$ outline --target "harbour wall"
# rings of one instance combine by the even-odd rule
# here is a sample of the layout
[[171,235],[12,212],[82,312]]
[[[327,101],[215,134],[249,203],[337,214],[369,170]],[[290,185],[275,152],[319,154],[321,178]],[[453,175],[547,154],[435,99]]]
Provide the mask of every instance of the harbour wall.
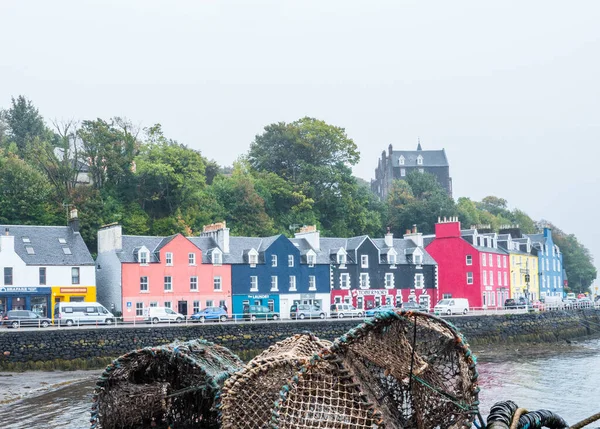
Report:
[[[162,326],[146,325],[131,326],[49,329],[0,329],[0,370],[69,368],[68,362],[81,362],[75,368],[101,367],[112,359],[134,349],[170,343],[175,340],[183,341],[202,338],[230,348],[244,359],[248,359],[276,342],[295,334],[310,331],[320,338],[333,340],[361,322],[361,320],[324,320],[293,322],[198,324]],[[450,322],[461,331],[471,345],[515,343],[545,343],[583,337],[600,333],[600,310],[588,309],[584,310],[505,314],[499,315],[447,317]]]

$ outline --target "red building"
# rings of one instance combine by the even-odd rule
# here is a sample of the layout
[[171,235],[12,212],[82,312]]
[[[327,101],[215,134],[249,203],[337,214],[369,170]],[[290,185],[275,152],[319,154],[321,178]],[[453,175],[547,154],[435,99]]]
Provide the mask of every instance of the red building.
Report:
[[461,230],[460,223],[457,218],[440,220],[435,226],[435,236],[426,237],[426,251],[438,262],[438,276],[439,298],[468,298],[470,307],[478,308],[485,307],[489,308],[502,307],[505,299],[509,298],[510,290],[510,270],[508,253],[498,247],[497,234],[474,228],[467,230]]

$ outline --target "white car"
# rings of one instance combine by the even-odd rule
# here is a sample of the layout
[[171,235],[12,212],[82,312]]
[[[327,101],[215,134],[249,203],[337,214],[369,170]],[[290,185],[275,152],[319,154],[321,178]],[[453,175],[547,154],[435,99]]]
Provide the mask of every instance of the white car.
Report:
[[149,307],[144,310],[144,322],[151,323],[155,324],[161,322],[174,322],[179,323],[185,321],[185,316],[181,314],[176,312],[170,308],[164,307]]
[[455,314],[466,314],[469,310],[469,304],[467,299],[463,298],[450,298],[448,299],[441,299],[435,306],[433,311],[437,314],[444,314],[448,315]]

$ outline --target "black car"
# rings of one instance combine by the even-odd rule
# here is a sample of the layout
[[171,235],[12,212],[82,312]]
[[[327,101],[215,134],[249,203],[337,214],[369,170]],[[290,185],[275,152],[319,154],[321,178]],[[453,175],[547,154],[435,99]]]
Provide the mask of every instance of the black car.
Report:
[[527,307],[532,307],[532,304],[522,297],[521,296],[518,300],[512,299],[506,299],[504,303],[504,308],[507,309],[523,309]]
[[428,311],[426,307],[414,301],[411,300],[404,303],[402,303],[401,308],[405,310],[413,310],[425,312]]
[[26,310],[11,310],[6,313],[3,319],[3,324],[8,325],[8,327],[16,328],[23,327],[48,327],[51,323],[51,319],[43,317],[36,313],[32,311]]

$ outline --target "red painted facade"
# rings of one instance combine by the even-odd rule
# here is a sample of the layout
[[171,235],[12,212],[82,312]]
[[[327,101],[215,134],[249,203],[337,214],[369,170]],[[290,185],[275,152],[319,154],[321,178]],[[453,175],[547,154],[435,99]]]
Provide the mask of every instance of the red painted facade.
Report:
[[[174,310],[189,315],[193,314],[195,309],[202,309],[208,306],[219,306],[224,302],[231,314],[231,266],[223,264],[202,263],[202,250],[182,235],[178,235],[160,249],[159,262],[150,262],[146,264],[136,263],[123,263],[121,272],[123,308],[123,315],[126,320],[130,320],[135,316],[140,317],[140,307],[147,308],[152,304],[158,306],[170,306]],[[142,290],[141,283],[141,277],[147,278],[147,290]],[[165,287],[165,277],[171,277],[170,289]],[[193,276],[196,278],[197,288],[191,286]],[[215,284],[215,278],[220,278],[220,289]],[[167,253],[171,253],[171,263],[167,264]],[[194,254],[194,263],[190,262],[190,254]]]
[[[474,246],[461,236],[460,222],[456,221],[435,224],[435,238],[426,248],[427,252],[438,262],[438,277],[439,299],[446,297],[461,298],[468,298],[470,307],[478,308],[485,307],[489,308],[502,307],[505,299],[509,298],[510,284],[510,263],[508,254],[493,246]],[[478,234],[475,230],[475,240]]]

